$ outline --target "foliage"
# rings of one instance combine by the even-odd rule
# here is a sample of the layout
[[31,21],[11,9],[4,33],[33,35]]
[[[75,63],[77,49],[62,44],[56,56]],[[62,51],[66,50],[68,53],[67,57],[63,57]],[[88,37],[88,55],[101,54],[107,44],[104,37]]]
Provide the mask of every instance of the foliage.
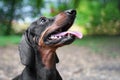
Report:
[[0,25],[0,35],[4,35],[4,31],[5,32],[7,27],[5,26],[7,25],[1,24]]
[[23,1],[21,0],[1,0],[0,3],[1,4],[0,7],[0,25],[1,23],[0,27],[6,27],[4,28],[0,28],[3,34],[8,35],[12,32],[12,27],[11,29],[12,24],[11,24],[13,20],[14,19],[18,19],[20,15],[20,13],[15,11],[18,9],[20,9],[21,5],[22,6],[21,2]]
[[[30,14],[31,17],[35,17],[41,14],[40,8],[41,9],[44,5],[43,0],[29,0],[24,6],[24,7],[29,6],[31,7]],[[29,12],[28,11],[28,13],[29,13]]]
[[105,0],[105,2],[102,0],[90,0],[92,1],[84,0],[84,1],[82,0],[77,9],[78,13],[77,15],[77,19],[76,23],[79,25],[84,25],[84,27],[87,31],[87,35],[119,35],[120,33],[120,17],[119,13],[120,15],[120,10],[118,6],[120,6],[119,3],[120,5],[120,1],[118,0]]
[[1,0],[0,3],[0,27],[1,33],[0,35],[9,35],[13,32],[12,28],[12,24],[13,20],[17,20],[24,19],[29,16],[34,17],[40,14],[40,9],[43,5],[41,4],[43,4],[43,0]]

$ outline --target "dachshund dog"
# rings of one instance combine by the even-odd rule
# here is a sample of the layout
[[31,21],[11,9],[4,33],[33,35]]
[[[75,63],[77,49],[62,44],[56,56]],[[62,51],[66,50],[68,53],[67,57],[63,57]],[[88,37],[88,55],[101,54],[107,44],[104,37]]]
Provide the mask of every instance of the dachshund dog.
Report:
[[25,32],[22,37],[22,39],[20,43],[19,48],[21,62],[25,67],[22,73],[13,79],[14,80],[62,80],[62,79],[59,73],[56,68],[56,63],[60,62],[59,61],[58,57],[56,53],[56,49],[59,47],[72,43],[75,39],[75,37],[80,37],[78,33],[67,31],[72,25],[76,16],[76,10],[67,10],[65,11],[60,13],[54,17],[52,18],[41,17],[37,20],[32,23]]

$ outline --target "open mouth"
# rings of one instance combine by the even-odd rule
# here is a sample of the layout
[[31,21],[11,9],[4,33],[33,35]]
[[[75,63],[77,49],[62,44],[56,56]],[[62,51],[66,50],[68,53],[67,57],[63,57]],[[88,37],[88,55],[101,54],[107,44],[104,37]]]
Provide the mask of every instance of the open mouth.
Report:
[[75,39],[76,38],[80,38],[81,39],[82,38],[82,34],[78,32],[72,31],[68,31],[68,29],[72,26],[70,25],[67,27],[62,27],[56,30],[55,30],[47,35],[45,38],[44,42],[46,43],[44,44],[51,45],[55,44],[58,45],[64,45],[72,43]]
[[68,31],[68,30],[72,25],[76,16],[76,10],[68,10],[66,11],[61,13],[56,16],[54,21],[52,25],[46,29],[43,33],[43,35],[39,41],[39,44],[42,38],[44,44],[48,46],[53,46],[51,47],[55,46],[59,47],[60,46],[66,45],[72,43],[75,39],[76,38],[82,38],[82,34],[78,32],[72,31]]

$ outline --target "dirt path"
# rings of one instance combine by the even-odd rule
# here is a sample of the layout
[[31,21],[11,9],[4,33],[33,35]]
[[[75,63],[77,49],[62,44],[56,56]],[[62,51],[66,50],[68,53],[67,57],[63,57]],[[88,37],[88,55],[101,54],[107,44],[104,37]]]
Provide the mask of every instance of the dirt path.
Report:
[[[112,58],[105,56],[93,53],[88,47],[81,47],[70,45],[71,46],[66,46],[61,48],[57,50],[57,53],[60,59],[60,63],[56,65],[59,71],[63,78],[63,80],[120,80],[120,59],[118,58]],[[21,65],[19,58],[17,46],[9,46],[5,47],[0,47],[0,80],[9,80],[18,74],[20,74],[24,66]]]

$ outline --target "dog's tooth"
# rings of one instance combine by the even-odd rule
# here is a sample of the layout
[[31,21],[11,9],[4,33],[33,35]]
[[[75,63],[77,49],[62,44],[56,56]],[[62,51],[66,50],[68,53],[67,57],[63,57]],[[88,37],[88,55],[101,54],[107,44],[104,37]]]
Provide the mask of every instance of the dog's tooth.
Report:
[[50,37],[52,38],[50,39],[54,39],[58,38],[54,35]]
[[54,36],[55,39],[57,39],[57,36]]
[[62,38],[62,36],[59,36],[59,38]]
[[56,36],[54,35],[49,38],[51,39],[55,39],[53,40],[58,39],[62,38],[62,36]]
[[61,39],[63,37],[61,36],[57,36],[58,39]]
[[54,39],[54,36],[49,37],[52,39]]

